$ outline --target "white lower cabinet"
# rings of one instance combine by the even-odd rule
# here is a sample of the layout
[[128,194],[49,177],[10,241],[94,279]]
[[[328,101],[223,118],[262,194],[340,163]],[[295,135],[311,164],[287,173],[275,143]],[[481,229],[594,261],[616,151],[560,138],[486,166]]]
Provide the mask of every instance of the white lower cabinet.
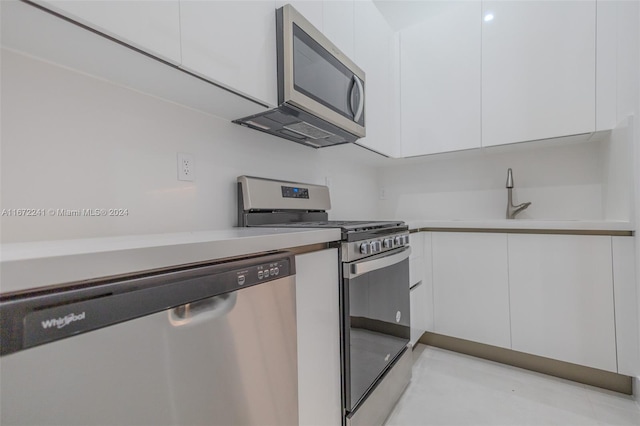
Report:
[[327,249],[320,251],[296,256],[296,296],[298,343],[298,375],[299,425],[339,425],[341,421],[340,345],[339,316],[338,256],[337,249]]
[[425,268],[424,241],[425,233],[418,232],[410,234],[411,255],[409,260],[410,274],[410,343],[415,346],[422,335],[427,329],[427,316],[431,311],[427,305],[427,283],[425,279]]
[[507,234],[434,232],[432,236],[434,327],[436,333],[501,347],[510,348],[509,307],[509,297],[507,263]]
[[434,323],[434,302],[433,295],[434,297],[433,278],[433,257],[432,255],[433,233],[429,232],[422,232],[421,235],[423,235],[424,265],[423,285],[425,286],[425,304],[426,308],[425,321],[425,330],[429,332],[435,332]]
[[609,371],[617,372],[612,266],[611,236],[545,235],[523,235],[509,234],[508,239],[509,273],[511,317],[512,349],[541,356]]
[[425,330],[445,335],[626,375],[633,376],[640,372],[637,294],[635,280],[635,253],[634,238],[591,235],[569,235],[443,232],[424,233],[422,284],[412,291],[412,321],[426,321]]
[[412,346],[415,346],[420,338],[427,329],[426,325],[428,312],[426,308],[427,302],[427,288],[423,281],[418,281],[410,290],[410,342]]
[[636,285],[636,275],[635,264],[636,254],[634,237],[612,237],[614,296],[616,335],[616,345],[618,373],[630,376],[640,376],[640,351],[638,323],[638,295]]
[[425,271],[424,241],[425,233],[419,232],[410,234],[410,240],[411,254],[409,259],[410,275],[410,280],[409,284],[411,288],[417,283],[422,281],[424,277]]
[[411,344],[415,346],[420,338],[426,331],[433,332],[434,328],[433,280],[432,279],[432,232],[419,232],[410,234],[410,242],[412,253],[410,259],[410,321],[411,325],[410,340]]

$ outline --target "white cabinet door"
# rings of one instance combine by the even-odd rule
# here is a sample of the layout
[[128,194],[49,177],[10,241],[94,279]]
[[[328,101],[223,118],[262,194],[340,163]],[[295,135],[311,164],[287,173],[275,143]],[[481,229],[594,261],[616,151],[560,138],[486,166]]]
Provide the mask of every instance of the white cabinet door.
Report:
[[180,13],[178,0],[115,1],[99,0],[86,1],[54,0],[41,0],[37,3],[121,41],[174,64],[180,64],[181,60],[180,31]]
[[409,259],[410,273],[410,281],[409,283],[410,287],[423,280],[424,274],[424,239],[425,233],[419,232],[410,234],[410,238],[411,254]]
[[617,98],[617,60],[618,22],[617,18],[618,10],[618,1],[597,1],[596,62],[596,131],[611,129],[615,128],[617,124],[616,110]]
[[400,31],[401,68],[401,122],[402,156],[406,157],[481,147],[481,3],[472,1],[450,2],[435,1],[428,4],[434,11],[431,17],[418,24]]
[[337,248],[325,250],[296,256],[296,297],[298,340],[298,373],[299,425],[339,425],[341,421],[340,341],[339,308],[338,259]]
[[355,1],[354,29],[355,33],[355,50],[353,60],[366,74],[365,99],[365,115],[366,137],[357,141],[358,144],[387,156],[395,157],[399,155],[399,151],[396,127],[398,106],[397,91],[398,85],[397,62],[397,45],[398,39],[380,12],[372,1]]
[[419,232],[410,234],[410,244],[412,251],[409,259],[410,277],[410,342],[413,346],[427,329],[428,316],[433,312],[427,306],[428,301],[427,294],[428,287],[425,278],[425,270],[424,241],[425,233]]
[[482,145],[487,146],[591,132],[595,130],[595,60],[596,1],[483,1],[482,54]]
[[507,264],[507,234],[458,233],[434,232],[432,238],[434,313],[434,328],[436,333],[506,348],[511,348],[509,320],[509,294]]
[[617,360],[617,373],[629,376],[638,376],[640,372],[640,360],[638,356],[640,354],[638,320],[638,295],[636,285],[635,261],[636,257],[634,237],[612,237],[612,248],[615,316]]
[[349,58],[354,59],[354,0],[333,0],[323,2],[323,33]]
[[323,32],[323,21],[324,17],[323,12],[324,4],[323,0],[276,0],[276,8],[279,8],[289,3],[310,22],[315,27],[321,32]]
[[616,372],[616,349],[612,273],[611,236],[539,235],[523,235],[509,234],[508,241],[512,345],[514,350],[605,370]]
[[275,11],[275,1],[212,1],[180,0],[180,15],[182,42],[182,67],[187,70],[210,80],[231,88],[272,106],[277,105],[276,38]]
[[423,232],[424,246],[424,256],[423,254],[424,264],[423,284],[425,287],[425,313],[426,311],[425,320],[425,330],[431,332],[435,332],[434,323],[434,302],[433,298],[434,294],[433,283],[433,274],[432,241],[433,232]]
[[428,313],[426,309],[427,299],[427,286],[421,281],[410,290],[410,342],[414,347],[426,330],[427,317]]

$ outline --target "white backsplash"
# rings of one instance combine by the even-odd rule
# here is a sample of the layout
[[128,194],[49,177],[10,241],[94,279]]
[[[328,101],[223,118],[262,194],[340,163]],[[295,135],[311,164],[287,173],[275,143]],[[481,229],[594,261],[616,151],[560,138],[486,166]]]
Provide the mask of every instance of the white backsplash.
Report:
[[[375,170],[367,161],[378,161],[379,156],[352,145],[316,150],[245,128],[221,119],[12,52],[2,50],[2,148],[1,169],[2,209],[72,209],[118,208],[129,209],[125,217],[1,217],[2,242],[9,242],[222,229],[236,225],[236,177],[242,174],[325,185],[325,177],[330,177],[333,206],[329,217],[344,219],[374,219],[376,215],[377,193]],[[193,153],[195,161],[195,182],[177,181],[177,152]]]
[[[603,169],[602,140],[594,140],[589,142],[540,146],[533,144],[519,144],[510,148],[479,150],[462,153],[403,160],[399,160],[397,164],[382,170],[380,185],[385,188],[386,200],[380,200],[382,214],[409,220],[426,219],[444,220],[449,219],[504,219],[506,213],[507,193],[506,187],[507,169],[512,167],[515,185],[513,192],[515,204],[531,201],[531,207],[519,214],[518,218],[548,220],[605,220],[603,201]],[[608,134],[598,138],[608,140]]]

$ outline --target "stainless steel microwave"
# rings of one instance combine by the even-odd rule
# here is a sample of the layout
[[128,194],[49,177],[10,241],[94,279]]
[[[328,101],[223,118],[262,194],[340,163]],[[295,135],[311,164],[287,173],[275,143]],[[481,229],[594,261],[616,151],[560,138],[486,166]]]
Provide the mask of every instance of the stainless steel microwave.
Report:
[[280,137],[317,148],[351,142],[365,136],[365,90],[366,86],[365,73],[306,19],[290,5],[286,5],[276,10],[277,48],[278,104],[277,108],[233,121],[239,124]]

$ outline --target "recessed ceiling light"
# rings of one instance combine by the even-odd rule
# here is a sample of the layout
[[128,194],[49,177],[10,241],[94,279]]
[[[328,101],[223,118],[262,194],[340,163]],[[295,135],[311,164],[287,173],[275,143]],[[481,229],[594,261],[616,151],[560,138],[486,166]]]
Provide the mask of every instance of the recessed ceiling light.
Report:
[[486,13],[484,17],[484,21],[486,22],[490,21],[494,19],[494,15],[491,13]]

